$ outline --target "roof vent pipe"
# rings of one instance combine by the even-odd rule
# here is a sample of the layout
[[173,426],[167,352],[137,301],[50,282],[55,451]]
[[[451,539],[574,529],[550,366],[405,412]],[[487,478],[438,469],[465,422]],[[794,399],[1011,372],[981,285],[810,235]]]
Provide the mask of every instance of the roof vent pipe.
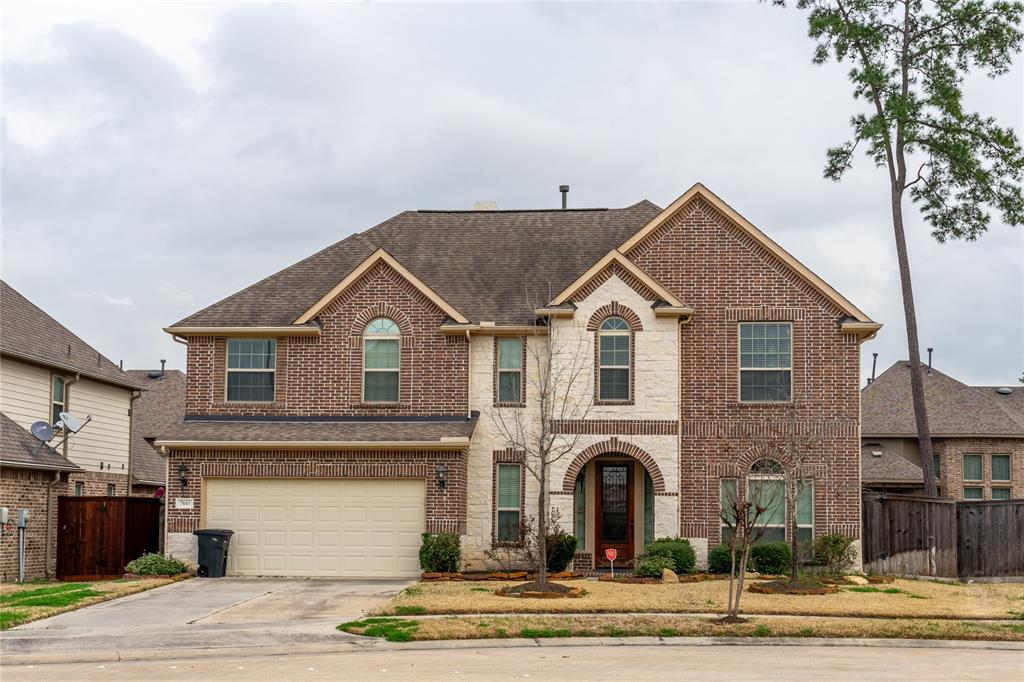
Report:
[[871,375],[868,381],[869,385],[875,380],[878,354],[879,353],[875,352],[871,355],[873,355],[872,368]]
[[165,374],[165,371],[166,359],[161,359],[160,362],[161,366],[160,375],[162,378]]
[[561,194],[561,207],[563,210],[567,209],[567,195],[570,189],[569,185],[560,185],[559,190]]
[[928,356],[928,374],[931,374],[932,370],[932,361],[933,347],[927,348]]

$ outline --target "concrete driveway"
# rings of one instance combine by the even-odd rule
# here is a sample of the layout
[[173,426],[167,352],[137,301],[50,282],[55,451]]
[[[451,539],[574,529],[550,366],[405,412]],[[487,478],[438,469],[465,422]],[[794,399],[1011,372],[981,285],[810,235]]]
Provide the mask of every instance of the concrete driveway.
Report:
[[159,649],[267,646],[334,641],[345,636],[334,629],[339,623],[360,618],[369,609],[410,584],[408,580],[247,579],[240,578],[206,579],[196,578],[27,624],[0,634],[0,651],[4,654],[42,654],[115,649]]

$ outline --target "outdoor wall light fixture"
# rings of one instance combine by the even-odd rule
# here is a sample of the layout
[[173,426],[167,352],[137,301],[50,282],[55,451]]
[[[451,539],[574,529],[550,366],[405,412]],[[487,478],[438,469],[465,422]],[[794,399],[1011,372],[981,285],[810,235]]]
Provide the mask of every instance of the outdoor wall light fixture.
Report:
[[188,484],[188,480],[187,475],[189,470],[185,464],[180,464],[177,470],[179,476],[179,480],[182,487],[186,487]]
[[439,489],[444,490],[446,487],[448,468],[443,464],[437,466],[436,471],[436,476],[437,484]]

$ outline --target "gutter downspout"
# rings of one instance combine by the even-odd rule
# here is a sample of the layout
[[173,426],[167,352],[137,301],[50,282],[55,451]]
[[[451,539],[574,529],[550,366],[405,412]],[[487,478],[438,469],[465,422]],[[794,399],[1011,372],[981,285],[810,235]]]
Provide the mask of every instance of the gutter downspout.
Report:
[[52,529],[56,524],[51,522],[52,502],[56,485],[60,482],[62,471],[56,470],[54,473],[54,479],[49,483],[47,491],[45,550],[44,575],[47,579],[52,578],[55,572],[55,564],[52,572],[50,563],[52,542]]
[[471,333],[469,329],[465,329],[465,333],[467,341],[467,402],[466,421],[472,421],[472,415],[471,390],[472,380],[472,368],[471,361],[472,357],[471,338]]
[[135,422],[134,407],[135,401],[141,396],[142,390],[132,390],[130,399],[129,416],[128,466],[127,496],[131,496],[133,492],[133,455],[134,435],[136,427]]

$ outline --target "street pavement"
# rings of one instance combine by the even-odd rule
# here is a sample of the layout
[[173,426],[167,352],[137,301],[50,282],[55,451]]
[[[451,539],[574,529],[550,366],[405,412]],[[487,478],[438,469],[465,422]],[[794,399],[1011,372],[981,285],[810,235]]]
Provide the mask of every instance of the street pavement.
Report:
[[1024,650],[942,647],[745,645],[741,646],[639,646],[635,645],[561,646],[551,641],[549,646],[370,650],[340,653],[263,656],[248,655],[202,659],[61,664],[2,667],[3,682],[39,680],[370,680],[544,680],[570,681],[575,680],[716,680],[731,679],[784,680],[1020,680],[1024,671]]

